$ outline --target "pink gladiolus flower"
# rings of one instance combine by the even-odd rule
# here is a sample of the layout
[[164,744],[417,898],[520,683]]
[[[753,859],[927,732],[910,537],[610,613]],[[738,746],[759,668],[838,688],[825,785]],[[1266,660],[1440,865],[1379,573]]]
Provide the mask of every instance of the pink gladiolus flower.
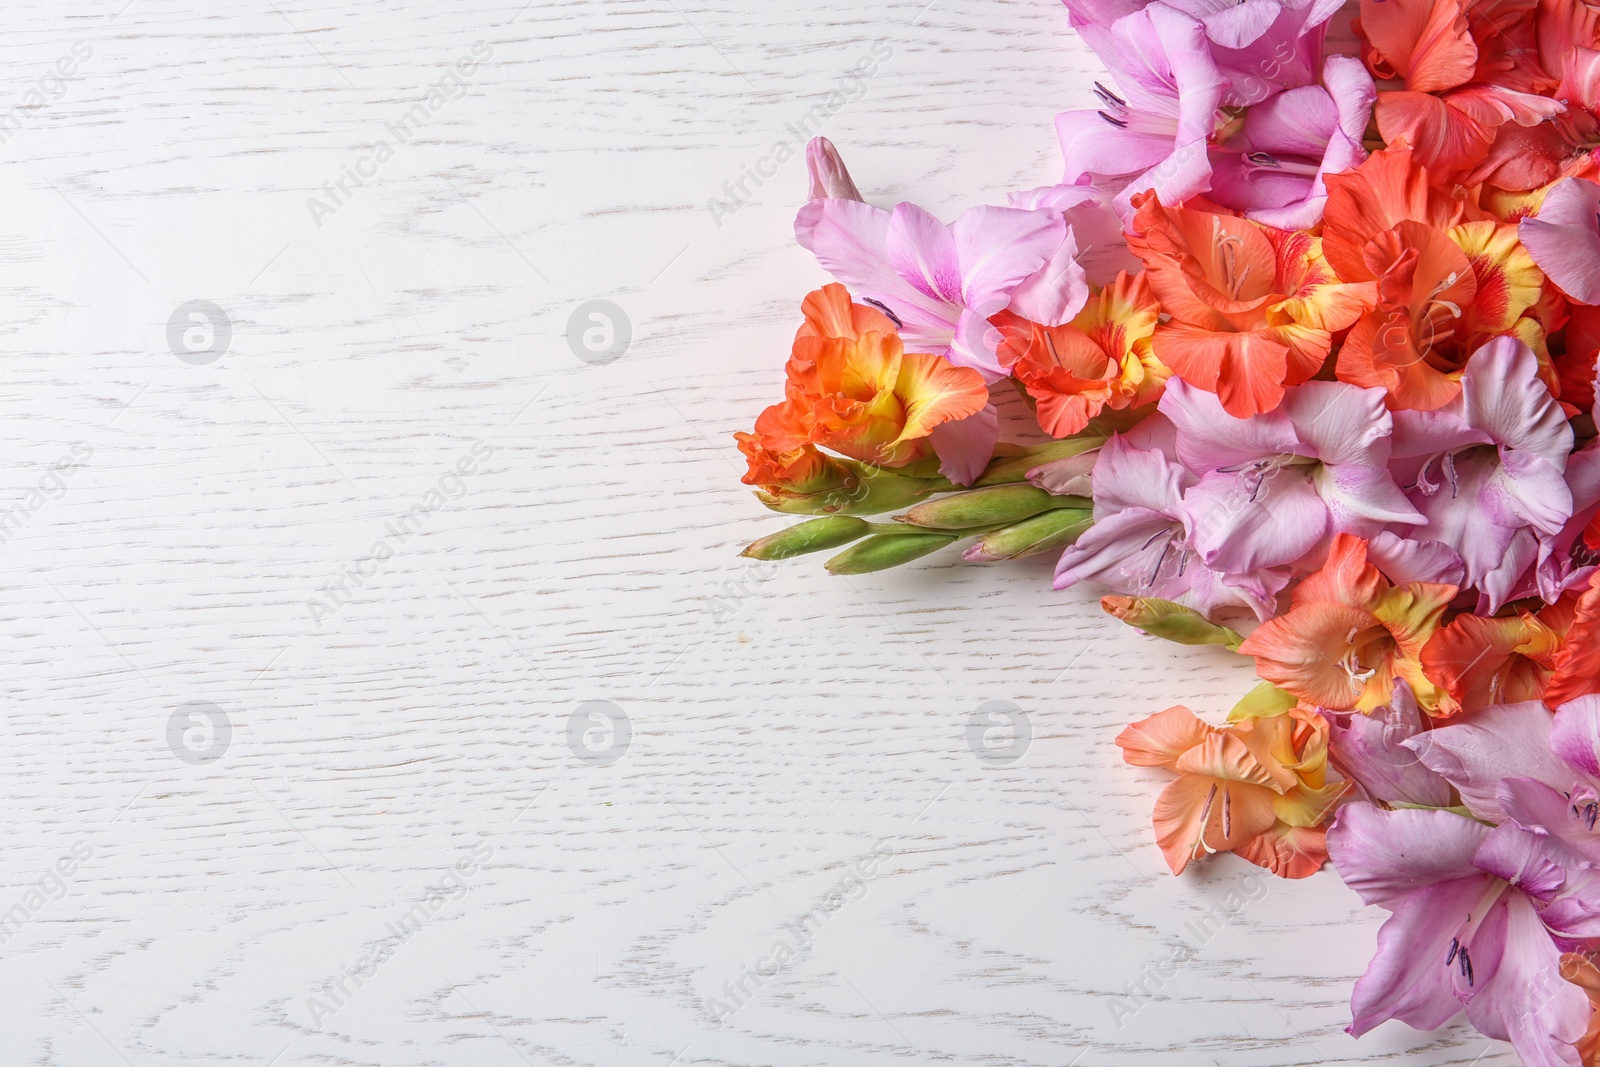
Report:
[[1322,85],[1305,85],[1286,91],[1248,109],[1241,134],[1222,150],[1214,151],[1211,199],[1262,224],[1290,230],[1310,228],[1322,219],[1327,198],[1324,175],[1353,169],[1368,157],[1362,143],[1376,96],[1374,82],[1358,59],[1335,55],[1325,60]]
[[1564,476],[1574,436],[1563,412],[1539,376],[1538,359],[1526,345],[1512,337],[1500,337],[1474,352],[1463,371],[1461,393],[1449,404],[1435,412],[1395,411],[1391,468],[1427,524],[1409,535],[1415,539],[1443,543],[1465,563],[1465,584],[1482,590],[1491,612],[1497,610],[1537,559],[1540,539],[1560,536],[1573,512],[1573,496]]
[[1055,120],[1065,162],[1065,184],[1104,183],[1107,188],[1119,188],[1113,204],[1125,224],[1132,218],[1131,196],[1152,189],[1164,203],[1174,204],[1210,189],[1211,169],[1207,144],[1222,120],[1219,112],[1228,83],[1213,61],[1203,26],[1198,21],[1160,2],[1117,19],[1103,34],[1085,35],[1109,66],[1121,95],[1097,85],[1102,109],[1064,112]]
[[1314,557],[1337,532],[1372,537],[1390,523],[1420,524],[1426,520],[1406,499],[1387,470],[1392,422],[1380,389],[1363,389],[1343,383],[1312,381],[1289,389],[1277,410],[1242,420],[1227,414],[1217,397],[1172,378],[1158,408],[1177,426],[1177,458],[1200,479],[1183,494],[1193,546],[1209,568],[1231,575],[1248,574]]
[[1092,472],[1095,523],[1060,557],[1054,587],[1062,590],[1087,579],[1126,595],[1155,597],[1184,604],[1209,616],[1224,608],[1247,608],[1263,620],[1271,616],[1277,595],[1291,578],[1287,568],[1264,569],[1258,572],[1226,575],[1208,568],[1193,549],[1190,519],[1184,510],[1183,493],[1195,483],[1195,476],[1158,450],[1137,448],[1119,435],[1101,449]]
[[1574,897],[1586,903],[1594,894],[1585,872],[1569,870],[1552,858],[1547,839],[1509,822],[1494,828],[1446,810],[1387,810],[1361,802],[1343,807],[1326,838],[1330,856],[1344,881],[1366,901],[1392,912],[1379,933],[1376,955],[1353,991],[1350,1033],[1359,1037],[1387,1019],[1398,1019],[1418,1029],[1435,1030],[1464,1008],[1471,1023],[1487,1036],[1511,1041],[1528,1067],[1575,1067],[1578,1061],[1571,1046],[1584,1032],[1591,1012],[1586,995],[1560,978],[1560,949],[1551,934],[1574,932],[1562,920]]
[[[998,334],[986,320],[1011,305],[1013,291],[1036,292],[1028,283],[1040,271],[1049,281],[1059,322],[1070,320],[1089,298],[1083,272],[1072,263],[1077,247],[1061,211],[1041,208],[1032,210],[985,206],[972,208],[947,227],[915,204],[903,203],[890,212],[853,199],[829,197],[811,200],[801,208],[794,225],[798,242],[814,254],[821,265],[858,297],[891,315],[908,350],[941,354],[958,366],[972,367],[992,382],[1007,376],[995,353]],[[843,164],[813,184],[840,186]]]

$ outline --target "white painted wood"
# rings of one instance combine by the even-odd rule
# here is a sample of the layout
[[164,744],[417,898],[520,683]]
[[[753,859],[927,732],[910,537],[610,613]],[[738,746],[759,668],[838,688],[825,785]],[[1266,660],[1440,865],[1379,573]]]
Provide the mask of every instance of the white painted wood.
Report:
[[[0,914],[27,915],[0,949],[0,1059],[8,1064],[691,1065],[1511,1064],[1507,1051],[1458,1026],[1429,1036],[1390,1026],[1358,1043],[1343,1034],[1349,985],[1369,956],[1378,922],[1330,872],[1305,884],[1271,883],[1125,1019],[1126,985],[1185,945],[1188,927],[1256,869],[1226,857],[1180,880],[1165,874],[1146,823],[1161,776],[1122,767],[1110,739],[1122,723],[1178,700],[1219,715],[1249,681],[1223,654],[1156,646],[1102,618],[1090,592],[1050,593],[1047,564],[975,567],[940,558],[881,577],[829,579],[812,560],[762,568],[734,556],[740,544],[780,525],[741,488],[731,435],[776,395],[799,298],[823,276],[789,235],[805,169],[790,160],[734,214],[716,221],[706,202],[761,159],[877,43],[893,55],[825,125],[869,195],[949,213],[1056,177],[1051,115],[1086,100],[1095,65],[1051,0],[819,0],[803,6],[734,0],[400,2],[13,0],[0,46],[4,109],[45,80],[45,106],[20,112],[3,145],[4,501],[22,511],[3,551],[0,613],[6,628]],[[332,215],[315,221],[306,202],[369,152],[477,43],[489,54]],[[624,359],[599,367],[577,360],[563,338],[571,311],[597,297],[626,309],[634,339]],[[567,747],[568,717],[585,701],[613,701],[632,722],[631,747],[609,767],[579,761]],[[1033,741],[1015,766],[986,766],[967,746],[968,717],[994,699],[1025,711]],[[197,298],[226,309],[233,339],[217,362],[190,366],[168,347],[168,316]],[[216,705],[233,729],[221,759],[193,765],[168,748],[169,717],[196,700]],[[799,949],[718,1029],[707,1005],[783,939]],[[307,603],[387,537],[392,551],[327,618]],[[464,459],[475,471],[405,539],[388,532]],[[376,954],[384,958],[323,1018],[307,1002]],[[842,884],[850,894],[803,946],[791,927]],[[429,909],[426,897],[458,862],[471,870]],[[47,76],[77,46],[88,53],[61,86]]]

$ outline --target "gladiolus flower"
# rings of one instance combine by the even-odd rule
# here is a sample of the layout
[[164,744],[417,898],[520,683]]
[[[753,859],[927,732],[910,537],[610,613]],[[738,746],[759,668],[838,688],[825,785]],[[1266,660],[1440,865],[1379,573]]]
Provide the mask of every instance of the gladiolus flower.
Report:
[[1516,72],[1516,59],[1533,52],[1532,4],[1478,4],[1468,0],[1362,0],[1357,29],[1367,39],[1366,63],[1379,80],[1400,80],[1404,88],[1379,94],[1374,116],[1383,139],[1391,146],[1405,144],[1417,150],[1420,161],[1445,180],[1458,180],[1479,164],[1503,123],[1531,127],[1564,111],[1561,102],[1540,95],[1550,84],[1534,64]]
[[[1427,523],[1409,536],[1448,545],[1465,563],[1464,586],[1480,588],[1493,611],[1503,604],[1532,561],[1538,538],[1558,536],[1573,513],[1573,496],[1563,476],[1574,439],[1565,415],[1540,378],[1537,356],[1513,337],[1501,337],[1484,346],[1465,364],[1460,395],[1437,412],[1397,411],[1390,467]],[[1520,530],[1530,531],[1523,543],[1524,559],[1511,552]]]
[[760,497],[771,506],[794,499],[826,500],[831,497],[843,502],[848,499],[849,490],[855,483],[853,471],[807,442],[787,451],[775,451],[765,446],[760,433],[741,433],[734,435],[740,449],[747,459],[748,470],[741,480],[746,484],[758,487]]
[[1239,133],[1213,154],[1213,180],[1209,198],[1262,224],[1290,230],[1312,228],[1322,219],[1327,197],[1324,175],[1340,173],[1359,165],[1368,155],[1362,144],[1377,93],[1372,80],[1360,62],[1352,57],[1335,55],[1326,58],[1321,85],[1301,85],[1249,108]]
[[900,467],[929,454],[929,436],[938,426],[975,415],[986,406],[989,394],[981,376],[968,368],[954,367],[935,354],[905,352],[889,318],[874,308],[852,303],[844,286],[832,284],[807,296],[804,303],[805,321],[797,333],[787,368],[786,400],[759,415],[750,449],[767,456],[790,457],[811,443],[863,462],[884,467]]
[[990,319],[1003,336],[997,353],[1034,399],[1039,426],[1057,439],[1078,434],[1103,408],[1121,409],[1141,406],[1158,400],[1169,371],[1153,356],[1149,342],[1158,320],[1159,308],[1142,275],[1123,274],[1094,296],[1070,323],[1055,327],[1045,326],[1006,311]]
[[1464,612],[1436,632],[1421,651],[1422,670],[1442,691],[1433,717],[1441,719],[1496,704],[1539,700],[1554,669],[1555,655],[1573,618],[1573,603],[1567,599],[1536,614],[1522,610],[1512,617],[1486,617]]
[[1326,859],[1325,832],[1320,825],[1345,788],[1343,783],[1328,784],[1325,779],[1328,723],[1319,715],[1299,709],[1212,728],[1183,706],[1174,706],[1125,728],[1115,740],[1129,765],[1166,768],[1180,775],[1158,797],[1153,816],[1156,840],[1172,872],[1177,875],[1202,854],[1230,851],[1285,878],[1305,878],[1320,868]]
[[1150,190],[1173,204],[1205,191],[1210,187],[1209,141],[1226,119],[1221,110],[1229,84],[1212,58],[1204,27],[1199,21],[1161,2],[1125,14],[1107,27],[1088,26],[1074,17],[1111,72],[1121,95],[1097,84],[1100,109],[1065,112],[1057,116],[1056,125],[1065,164],[1064,184],[1099,184],[1120,189],[1113,204],[1125,223],[1133,213],[1132,196]]
[[[1392,422],[1378,390],[1364,390],[1342,383],[1314,381],[1290,389],[1278,411],[1239,420],[1223,412],[1219,399],[1174,376],[1158,408],[1176,426],[1175,452],[1186,468],[1200,476],[1183,494],[1183,510],[1191,536],[1187,544],[1212,568],[1230,578],[1317,558],[1335,533],[1372,537],[1392,523],[1419,524],[1424,517],[1408,502],[1388,470]],[[1098,503],[1101,492],[1097,467],[1094,494]]]
[[[1377,305],[1359,318],[1338,354],[1337,372],[1341,380],[1386,390],[1390,407],[1434,411],[1459,396],[1461,371],[1469,355],[1495,336],[1514,335],[1537,352],[1544,346],[1544,329],[1532,312],[1541,299],[1544,277],[1511,226],[1488,219],[1463,219],[1467,207],[1429,186],[1429,173],[1417,165],[1410,150],[1379,151],[1353,172],[1328,177],[1329,198],[1322,244],[1329,261],[1347,278],[1376,281]],[[1553,388],[1557,382],[1547,359],[1540,359],[1540,374]]]
[[[1358,1037],[1391,1018],[1424,1030],[1436,1029],[1461,1011],[1486,1036],[1511,1040],[1525,1064],[1550,1067],[1573,1064],[1571,1044],[1583,1034],[1590,1012],[1584,992],[1556,979],[1561,951],[1551,934],[1571,935],[1581,924],[1563,920],[1563,911],[1585,900],[1568,871],[1552,857],[1541,827],[1531,833],[1513,822],[1495,828],[1446,810],[1387,810],[1361,802],[1344,806],[1327,835],[1327,848],[1343,880],[1365,900],[1392,913],[1378,934],[1377,953],[1353,991],[1351,1033]],[[1430,738],[1466,728],[1453,726],[1424,735]]]
[[1095,523],[1059,559],[1054,586],[1063,590],[1088,579],[1133,597],[1151,597],[1191,606],[1209,617],[1223,609],[1246,607],[1263,620],[1273,612],[1277,595],[1291,578],[1286,566],[1222,574],[1199,559],[1183,500],[1185,491],[1194,484],[1196,476],[1158,450],[1139,448],[1121,434],[1101,448],[1092,475]]
[[[893,318],[898,332],[912,348],[946,357],[957,366],[976,368],[990,381],[1006,376],[995,358],[987,318],[1007,308],[1015,291],[1040,271],[1056,282],[1058,309],[1069,319],[1088,295],[1087,285],[1073,261],[1076,247],[1061,210],[975,207],[947,227],[915,204],[901,203],[891,213],[846,196],[808,200],[795,219],[795,236],[835,278]],[[849,192],[854,186],[835,152],[813,181],[822,191]]]
[[1277,408],[1285,389],[1313,378],[1329,355],[1333,332],[1349,327],[1375,300],[1372,284],[1345,284],[1323,257],[1320,238],[1270,229],[1239,217],[1185,207],[1166,207],[1153,195],[1135,197],[1136,214],[1128,244],[1146,265],[1149,284],[1171,321],[1156,328],[1152,343],[1155,356],[1189,384],[1216,394],[1229,414],[1241,419]]
[[1239,651],[1256,659],[1257,674],[1310,705],[1336,710],[1370,711],[1391,702],[1396,677],[1405,679],[1423,708],[1430,711],[1439,704],[1437,689],[1424,673],[1420,659],[1423,648],[1439,626],[1445,608],[1458,592],[1455,587],[1418,582],[1395,586],[1367,561],[1365,541],[1341,534],[1334,538],[1326,564],[1292,590],[1290,611],[1263,624],[1243,642]]

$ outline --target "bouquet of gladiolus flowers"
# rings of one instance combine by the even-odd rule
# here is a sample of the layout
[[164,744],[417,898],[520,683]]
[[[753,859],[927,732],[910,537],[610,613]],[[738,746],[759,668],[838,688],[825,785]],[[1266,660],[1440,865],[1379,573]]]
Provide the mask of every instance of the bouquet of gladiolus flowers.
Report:
[[1511,1041],[1527,1064],[1600,1064],[1600,499],[1600,447],[1593,414],[1600,311],[1600,12],[1572,0],[1361,0],[1354,55],[1331,53],[1326,33],[1340,0],[1066,0],[1072,23],[1111,71],[1094,108],[1058,116],[1065,178],[944,223],[908,202],[885,211],[864,201],[831,143],[808,146],[811,195],[796,219],[797,238],[837,280],[803,299],[783,397],[736,438],[767,507],[815,517],[751,544],[745,554],[768,560],[835,548],[827,570],[847,575],[897,566],[967,538],[972,563],[1059,552],[1055,588],[1097,583],[1107,612],[1151,635],[1251,656],[1261,680],[1218,727],[1177,706],[1130,725],[1116,739],[1128,763],[1176,774],[1154,804],[1155,839],[1175,875],[1199,857],[1226,850],[1288,879],[1332,866],[1362,898],[1391,912],[1352,999],[1353,1035],[1391,1019],[1434,1030],[1461,1010],[1483,1034]]

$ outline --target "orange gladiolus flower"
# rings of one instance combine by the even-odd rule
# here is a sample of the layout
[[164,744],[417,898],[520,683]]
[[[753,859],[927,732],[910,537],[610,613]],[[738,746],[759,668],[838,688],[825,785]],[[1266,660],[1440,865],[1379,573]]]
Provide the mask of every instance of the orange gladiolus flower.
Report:
[[854,459],[883,467],[900,467],[930,454],[928,436],[936,426],[973,415],[988,403],[988,389],[978,371],[953,366],[937,354],[906,353],[889,317],[869,306],[853,304],[845,287],[834,283],[808,295],[803,304],[805,322],[797,332],[787,366],[786,400],[763,411],[755,423],[761,451],[782,456],[800,451],[808,444],[824,447]]
[[1573,619],[1565,641],[1554,657],[1554,672],[1543,693],[1545,705],[1553,710],[1576,697],[1600,693],[1600,571],[1590,578],[1588,588],[1577,598]]
[[1203,853],[1230,851],[1285,878],[1307,878],[1327,860],[1323,822],[1346,784],[1325,782],[1328,724],[1320,715],[1298,707],[1274,716],[1247,719],[1218,728],[1207,725],[1184,706],[1174,706],[1125,728],[1115,740],[1129,765],[1166,768],[1180,775],[1158,797],[1153,816],[1156,841],[1174,875]]
[[748,464],[747,472],[742,478],[743,483],[758,487],[760,498],[772,507],[790,499],[834,496],[841,501],[848,500],[857,483],[853,473],[840,462],[826,455],[808,443],[790,451],[776,452],[765,446],[762,436],[756,433],[735,433],[735,439]]
[[1337,359],[1337,377],[1354,384],[1385,389],[1390,407],[1434,411],[1459,395],[1461,370],[1471,353],[1496,336],[1513,334],[1539,354],[1548,385],[1557,387],[1545,348],[1544,276],[1517,238],[1517,229],[1435,189],[1410,150],[1377,151],[1356,170],[1327,177],[1329,197],[1324,229],[1325,255],[1343,277],[1376,282],[1377,304],[1359,318],[1349,333]]
[[1095,294],[1071,322],[1050,328],[1005,310],[989,320],[1003,335],[998,354],[1035,402],[1039,426],[1054,437],[1064,438],[1082,431],[1102,410],[1138,407],[1158,400],[1170,372],[1152,353],[1150,340],[1157,324],[1160,310],[1143,274],[1119,273],[1115,280]]
[[1195,207],[1166,207],[1151,193],[1133,198],[1137,210],[1127,243],[1145,264],[1148,282],[1171,321],[1156,327],[1151,343],[1155,357],[1190,384],[1216,394],[1228,412],[1241,419],[1277,408],[1286,387],[1303,383],[1317,374],[1330,354],[1333,333],[1348,327],[1376,301],[1376,287],[1369,281],[1347,283],[1324,258],[1321,238],[1262,226],[1241,217]]
[[1573,620],[1575,598],[1567,597],[1537,613],[1521,612],[1514,616],[1495,618],[1463,613],[1437,631],[1421,651],[1422,672],[1441,690],[1434,718],[1445,718],[1495,704],[1514,703],[1541,699],[1553,671],[1555,656]]
[[1389,703],[1395,678],[1405,678],[1423,709],[1432,712],[1439,704],[1439,692],[1423,671],[1420,658],[1424,646],[1438,628],[1445,608],[1459,591],[1454,586],[1426,583],[1394,585],[1367,560],[1366,542],[1346,533],[1334,537],[1326,564],[1294,588],[1290,611],[1263,624],[1241,644],[1239,652],[1255,657],[1258,675],[1310,705],[1338,711],[1357,710],[1365,713]]
[[1363,0],[1355,28],[1366,41],[1365,61],[1377,80],[1402,83],[1400,90],[1380,92],[1373,113],[1379,132],[1388,146],[1409,145],[1440,180],[1459,181],[1481,163],[1503,124],[1532,127],[1564,110],[1561,104],[1545,95],[1557,82],[1537,62],[1533,4],[1527,0]]

